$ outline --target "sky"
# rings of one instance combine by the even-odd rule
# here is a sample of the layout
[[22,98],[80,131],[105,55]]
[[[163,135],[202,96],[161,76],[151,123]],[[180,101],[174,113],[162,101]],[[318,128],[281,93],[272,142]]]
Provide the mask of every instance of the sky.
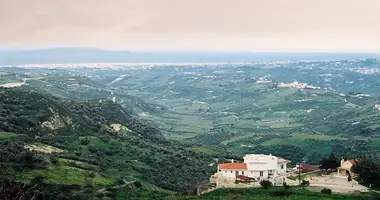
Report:
[[108,49],[120,49],[140,51],[148,50],[161,51],[243,51],[266,52],[312,52],[316,51],[329,52],[380,52],[380,0],[0,0],[0,48],[44,48],[68,46],[85,47],[94,47]]

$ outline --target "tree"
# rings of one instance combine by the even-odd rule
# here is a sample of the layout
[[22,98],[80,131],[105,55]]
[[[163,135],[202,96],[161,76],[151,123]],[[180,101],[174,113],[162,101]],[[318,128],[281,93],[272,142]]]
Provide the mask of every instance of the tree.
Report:
[[340,165],[339,161],[338,160],[332,152],[329,156],[330,157],[324,158],[322,159],[319,164],[320,164],[319,168],[324,170],[327,171],[329,169],[335,169],[339,167]]
[[352,171],[357,174],[358,174],[358,178],[360,183],[366,186],[372,185],[373,186],[380,186],[380,166],[376,163],[370,158],[366,157],[364,157],[360,159],[359,163],[358,163],[352,167]]

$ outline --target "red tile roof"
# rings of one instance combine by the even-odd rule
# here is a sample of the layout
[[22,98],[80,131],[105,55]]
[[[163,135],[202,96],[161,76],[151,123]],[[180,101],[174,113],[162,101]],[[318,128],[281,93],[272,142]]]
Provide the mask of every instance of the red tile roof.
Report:
[[318,169],[318,166],[308,165],[302,165],[295,168],[297,169],[309,171]]
[[352,160],[348,160],[353,166],[357,165],[359,163],[359,159],[350,159]]
[[219,169],[242,169],[246,170],[247,168],[247,167],[246,163],[223,163],[225,164],[220,164],[218,165]]

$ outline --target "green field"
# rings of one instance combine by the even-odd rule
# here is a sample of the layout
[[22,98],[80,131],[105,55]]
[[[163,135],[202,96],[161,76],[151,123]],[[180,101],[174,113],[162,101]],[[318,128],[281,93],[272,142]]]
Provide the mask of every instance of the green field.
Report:
[[0,132],[0,141],[3,140],[5,140],[13,138],[22,136],[21,134],[17,134],[8,132]]
[[[49,166],[48,169],[42,170],[34,170],[21,173],[17,175],[16,179],[21,181],[28,182],[35,177],[40,176],[44,177],[47,182],[55,183],[60,184],[71,184],[82,185],[86,184],[88,180],[91,180],[94,185],[108,185],[113,183],[116,181],[115,179],[103,177],[95,172],[85,170],[78,168],[62,165],[60,166]],[[89,177],[90,172],[94,174],[94,177]]]

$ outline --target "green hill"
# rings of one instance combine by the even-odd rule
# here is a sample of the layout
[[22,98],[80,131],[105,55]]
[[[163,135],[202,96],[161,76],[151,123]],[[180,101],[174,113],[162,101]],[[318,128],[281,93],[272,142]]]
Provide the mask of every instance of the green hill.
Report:
[[208,181],[208,177],[214,169],[208,165],[213,161],[210,155],[191,150],[185,146],[171,143],[165,140],[159,131],[127,113],[121,106],[106,99],[87,101],[79,101],[67,100],[31,90],[23,87],[14,89],[0,89],[0,111],[1,115],[0,132],[0,151],[1,165],[5,170],[3,174],[11,179],[28,183],[42,176],[45,184],[53,184],[63,186],[78,186],[80,191],[70,190],[72,196],[85,199],[91,196],[101,195],[105,196],[120,195],[126,192],[120,188],[130,188],[126,186],[118,188],[117,192],[109,192],[126,182],[137,181],[140,186],[133,192],[128,192],[123,195],[150,195],[154,193],[166,195],[172,192],[193,193],[197,185]]

